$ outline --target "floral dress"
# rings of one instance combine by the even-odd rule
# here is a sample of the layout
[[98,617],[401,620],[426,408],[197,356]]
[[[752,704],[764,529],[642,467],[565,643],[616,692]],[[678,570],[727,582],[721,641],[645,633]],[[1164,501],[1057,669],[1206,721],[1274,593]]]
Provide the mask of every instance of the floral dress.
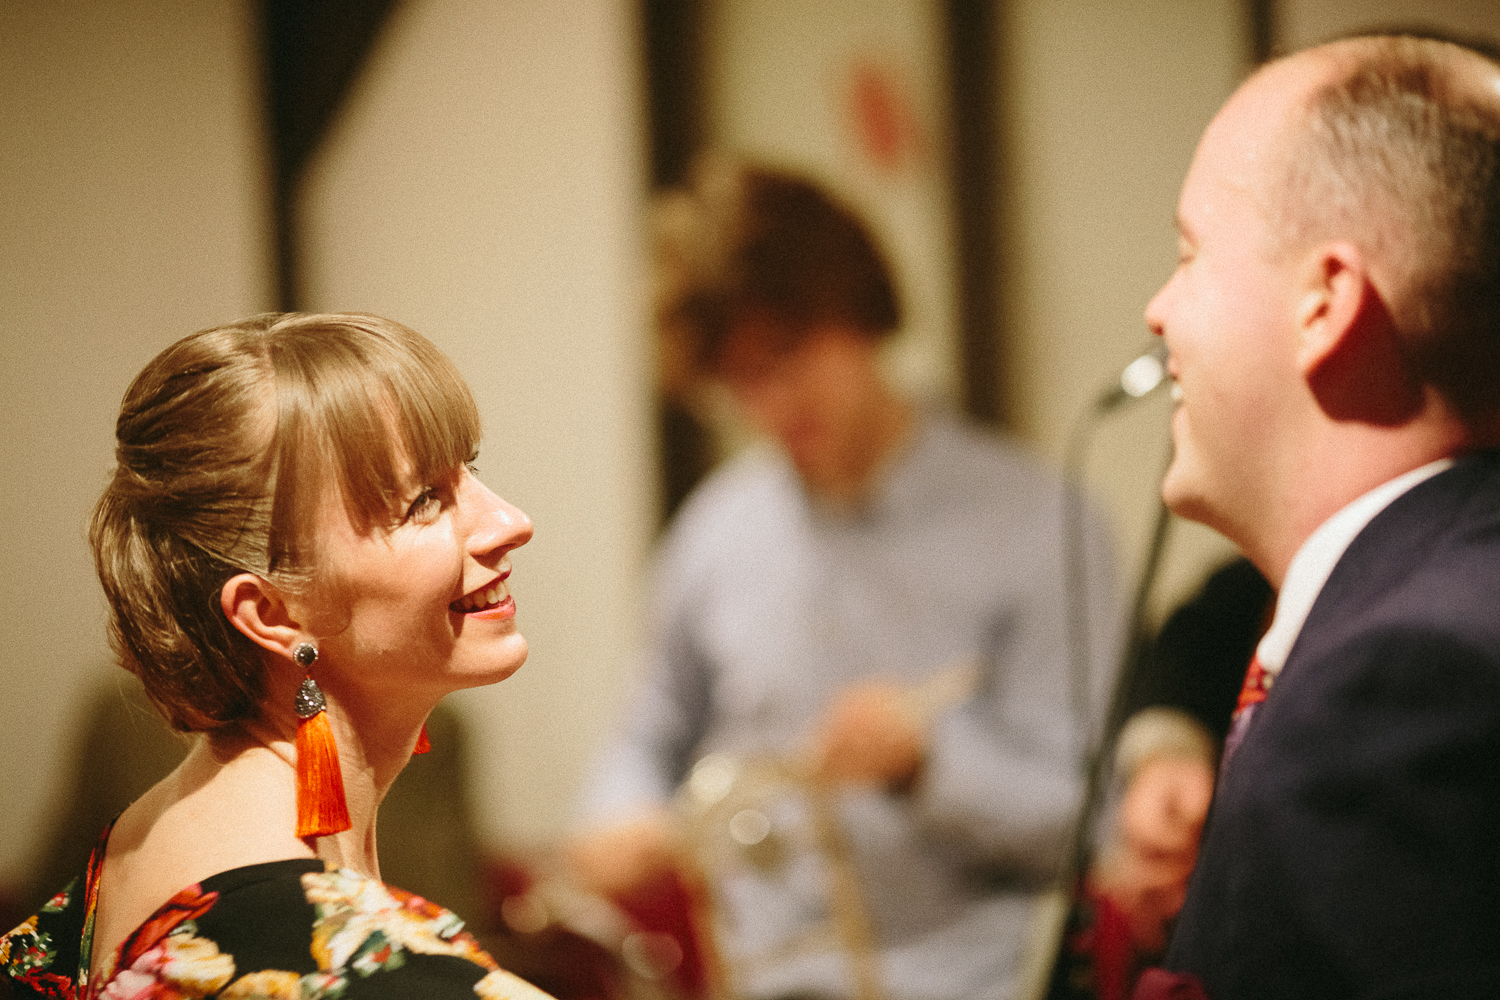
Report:
[[88,970],[103,844],[92,856],[87,873],[0,940],[0,996],[43,997],[58,1000],[187,1000],[209,996],[226,1000],[362,1000],[380,998],[432,998],[460,1000],[546,1000],[548,995],[500,968],[465,930],[456,915],[419,897],[314,859],[285,860],[248,866],[220,873],[178,892],[125,940],[90,982]]

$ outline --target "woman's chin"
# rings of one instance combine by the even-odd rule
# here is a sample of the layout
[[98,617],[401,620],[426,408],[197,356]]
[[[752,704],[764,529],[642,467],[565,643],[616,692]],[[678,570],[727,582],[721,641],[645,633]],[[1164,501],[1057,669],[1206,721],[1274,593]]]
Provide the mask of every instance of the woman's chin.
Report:
[[462,675],[467,682],[462,687],[475,687],[491,685],[509,678],[525,663],[529,652],[527,641],[521,633],[517,632],[505,638],[502,649],[484,663],[476,666],[472,673],[464,671]]

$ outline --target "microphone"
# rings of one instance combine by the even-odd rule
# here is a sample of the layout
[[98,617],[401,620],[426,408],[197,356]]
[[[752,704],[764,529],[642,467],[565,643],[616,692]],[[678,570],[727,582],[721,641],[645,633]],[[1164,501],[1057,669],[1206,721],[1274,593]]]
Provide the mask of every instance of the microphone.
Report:
[[[1090,695],[1089,609],[1086,603],[1086,578],[1081,503],[1073,490],[1064,493],[1063,544],[1069,649],[1069,679],[1072,712],[1085,742],[1080,754],[1085,790],[1073,824],[1066,882],[1073,903],[1080,897],[1082,881],[1091,861],[1095,823],[1106,794],[1109,765],[1124,706],[1142,660],[1137,647],[1147,599],[1158,571],[1170,521],[1170,514],[1158,497],[1155,527],[1131,608],[1131,643],[1097,727],[1090,722],[1095,716]],[[1168,350],[1159,337],[1150,349],[1123,367],[1117,383],[1106,386],[1087,409],[1077,415],[1064,455],[1065,476],[1069,482],[1080,482],[1089,440],[1106,416],[1122,406],[1151,394],[1169,380],[1167,370]],[[1058,995],[1056,985],[1069,971],[1071,958],[1061,931],[1054,939],[1049,996]]]
[[1093,410],[1096,415],[1102,415],[1132,400],[1141,398],[1151,393],[1168,379],[1166,364],[1168,354],[1165,342],[1158,340],[1149,351],[1141,355],[1124,367],[1116,385],[1109,386],[1094,401]]
[[[1116,383],[1106,386],[1075,419],[1066,442],[1063,461],[1064,477],[1068,483],[1081,483],[1088,445],[1105,418],[1123,405],[1147,396],[1169,380],[1167,371],[1168,349],[1159,336],[1149,349],[1124,367]],[[1062,548],[1066,575],[1070,672],[1074,713],[1084,734],[1090,731],[1090,657],[1088,649],[1088,616],[1084,601],[1085,568],[1082,535],[1083,531],[1081,502],[1072,490],[1064,492]],[[1099,769],[1096,757],[1102,748],[1087,745],[1080,756],[1089,777],[1088,808],[1079,819],[1078,836],[1085,837],[1089,811],[1097,804]],[[1076,846],[1081,853],[1088,846],[1081,838]]]

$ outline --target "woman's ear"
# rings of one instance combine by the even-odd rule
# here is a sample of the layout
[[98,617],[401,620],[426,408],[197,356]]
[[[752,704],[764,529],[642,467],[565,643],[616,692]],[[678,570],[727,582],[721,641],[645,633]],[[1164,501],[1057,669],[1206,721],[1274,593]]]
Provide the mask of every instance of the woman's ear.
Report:
[[290,612],[285,597],[277,587],[255,574],[241,573],[230,578],[221,589],[221,606],[230,624],[261,647],[290,659],[294,645],[306,639],[306,633]]

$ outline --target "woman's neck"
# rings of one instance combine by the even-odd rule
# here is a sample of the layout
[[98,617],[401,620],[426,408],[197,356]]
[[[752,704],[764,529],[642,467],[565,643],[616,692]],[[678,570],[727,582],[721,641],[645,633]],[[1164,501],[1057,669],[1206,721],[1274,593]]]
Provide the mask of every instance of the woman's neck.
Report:
[[[337,752],[343,789],[351,826],[345,831],[309,840],[311,848],[318,857],[337,866],[347,868],[376,879],[380,877],[376,839],[376,815],[380,803],[409,758],[417,734],[410,724],[400,726],[398,731],[373,739],[369,737],[369,725],[352,726],[346,714],[331,701],[326,715]],[[253,743],[273,755],[282,765],[278,778],[290,784],[295,803],[297,757],[295,727],[291,721],[261,719],[242,723],[240,728]]]

